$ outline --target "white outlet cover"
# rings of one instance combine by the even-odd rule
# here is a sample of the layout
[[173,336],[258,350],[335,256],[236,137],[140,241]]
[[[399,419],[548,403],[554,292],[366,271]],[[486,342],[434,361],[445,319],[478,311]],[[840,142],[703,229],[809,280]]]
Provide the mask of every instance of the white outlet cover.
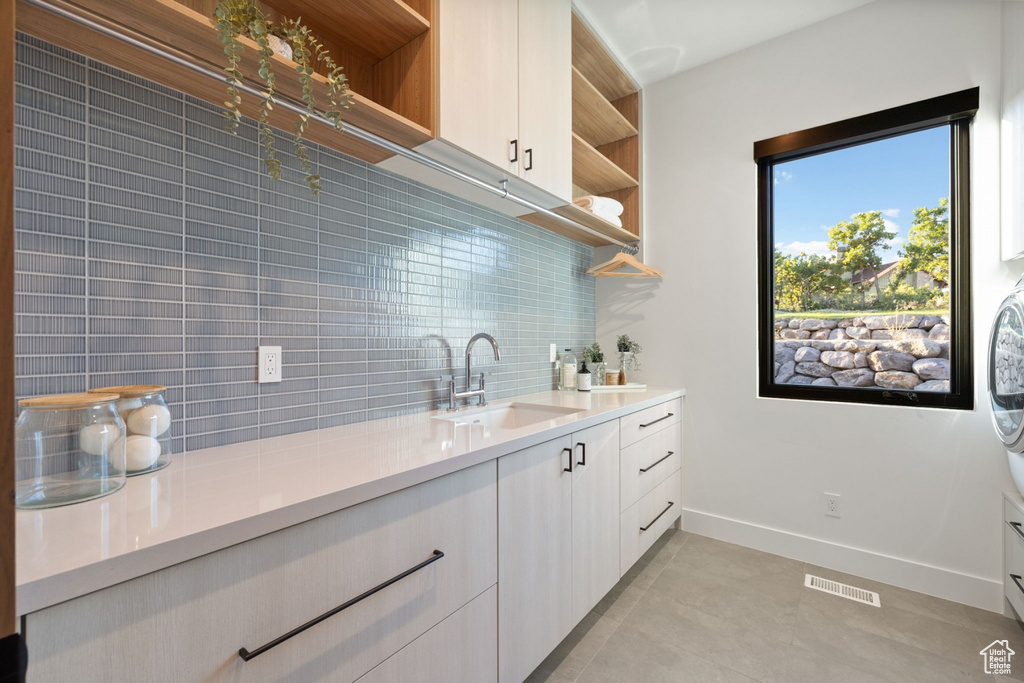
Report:
[[823,494],[824,502],[824,511],[826,516],[841,518],[841,497],[839,494],[825,493]]
[[557,359],[557,345],[553,343],[549,347],[549,362],[555,363]]
[[258,349],[258,383],[274,383],[281,382],[282,378],[282,347],[278,346],[260,346]]

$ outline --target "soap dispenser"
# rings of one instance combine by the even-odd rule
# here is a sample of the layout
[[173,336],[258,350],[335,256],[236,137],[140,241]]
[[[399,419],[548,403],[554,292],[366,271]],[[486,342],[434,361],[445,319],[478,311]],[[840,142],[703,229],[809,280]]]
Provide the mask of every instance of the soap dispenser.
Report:
[[577,359],[570,349],[567,348],[561,357],[558,378],[558,389],[565,391],[573,391],[577,389]]

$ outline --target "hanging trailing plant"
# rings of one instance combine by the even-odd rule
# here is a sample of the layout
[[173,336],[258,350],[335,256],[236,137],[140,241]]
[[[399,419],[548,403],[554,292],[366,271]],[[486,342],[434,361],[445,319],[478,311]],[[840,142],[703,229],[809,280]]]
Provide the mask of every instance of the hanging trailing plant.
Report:
[[246,35],[258,45],[259,67],[258,74],[265,87],[261,94],[258,123],[259,139],[263,149],[263,162],[269,177],[277,181],[282,175],[281,161],[277,158],[276,141],[269,123],[276,95],[276,76],[273,70],[274,43],[281,41],[290,48],[302,91],[302,99],[305,109],[294,124],[293,139],[296,156],[305,175],[305,180],[313,195],[317,197],[322,189],[319,174],[315,173],[303,136],[308,128],[310,117],[316,113],[316,100],[313,87],[315,64],[321,64],[326,72],[328,105],[324,114],[338,129],[341,125],[340,110],[349,107],[351,96],[343,69],[334,62],[326,48],[299,19],[288,19],[273,23],[257,0],[220,0],[215,12],[216,26],[228,60],[227,72],[227,97],[223,105],[227,129],[235,134],[241,119],[239,107],[241,100],[240,87],[244,78],[240,68],[244,47],[238,37]]

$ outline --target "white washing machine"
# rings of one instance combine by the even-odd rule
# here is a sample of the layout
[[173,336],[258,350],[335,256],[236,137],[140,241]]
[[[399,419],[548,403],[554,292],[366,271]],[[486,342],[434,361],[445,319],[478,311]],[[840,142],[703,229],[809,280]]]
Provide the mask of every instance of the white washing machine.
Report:
[[995,430],[1007,450],[1011,473],[1018,489],[1024,494],[1024,395],[1024,277],[1000,306],[993,325],[990,337],[988,364],[988,383]]

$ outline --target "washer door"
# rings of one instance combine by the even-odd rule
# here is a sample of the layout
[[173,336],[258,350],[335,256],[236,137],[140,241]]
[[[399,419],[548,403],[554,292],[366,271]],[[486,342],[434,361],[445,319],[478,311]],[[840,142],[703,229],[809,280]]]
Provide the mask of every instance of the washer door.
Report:
[[1024,299],[1024,290],[1016,290],[1004,300],[996,317],[990,338],[989,359],[989,390],[993,412],[993,420],[997,433],[1007,449],[1017,452],[1024,451]]

